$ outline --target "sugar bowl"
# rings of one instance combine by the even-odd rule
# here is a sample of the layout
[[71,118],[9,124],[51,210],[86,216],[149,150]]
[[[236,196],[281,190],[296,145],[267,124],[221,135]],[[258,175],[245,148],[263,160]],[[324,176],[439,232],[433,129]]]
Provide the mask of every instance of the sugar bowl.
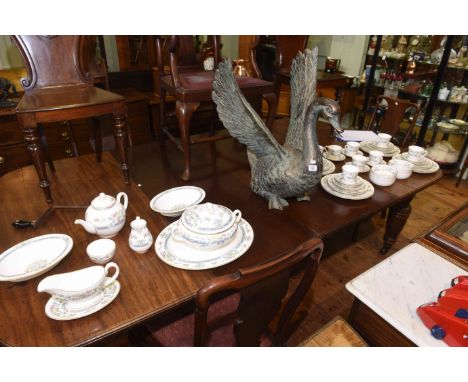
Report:
[[237,231],[239,223],[241,219],[241,212],[238,210],[232,211],[228,208],[224,206],[211,203],[205,203],[190,207],[185,210],[177,224],[176,228],[171,235],[176,240],[197,249],[210,250],[218,249],[228,244],[234,237]]

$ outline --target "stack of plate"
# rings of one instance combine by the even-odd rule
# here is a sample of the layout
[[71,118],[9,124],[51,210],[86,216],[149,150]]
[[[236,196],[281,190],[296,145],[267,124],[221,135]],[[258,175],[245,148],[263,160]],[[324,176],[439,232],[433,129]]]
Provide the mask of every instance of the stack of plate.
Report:
[[336,168],[333,162],[325,158],[323,158],[323,169],[322,176],[324,176],[330,174],[334,172]]
[[416,161],[413,160],[409,157],[407,152],[400,154],[394,156],[394,159],[402,159],[407,161],[413,164],[414,165],[413,172],[415,173],[426,174],[430,174],[435,172],[439,169],[439,165],[434,161],[428,158],[423,158],[422,160]]
[[382,152],[385,157],[391,157],[400,153],[400,149],[392,143],[390,141],[385,148],[377,145],[377,141],[363,141],[360,145],[360,149],[365,152],[368,153],[373,150],[377,150]]
[[321,184],[325,191],[333,195],[343,199],[357,200],[366,199],[370,197],[374,194],[374,188],[372,184],[358,176],[356,178],[354,183],[352,184],[343,183],[342,178],[342,173],[332,174],[324,176],[321,180]]

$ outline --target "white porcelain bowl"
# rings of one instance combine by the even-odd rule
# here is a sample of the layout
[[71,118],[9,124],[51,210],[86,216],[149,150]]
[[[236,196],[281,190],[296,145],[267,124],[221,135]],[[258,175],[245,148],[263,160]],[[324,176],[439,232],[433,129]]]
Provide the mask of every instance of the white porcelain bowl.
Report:
[[205,197],[205,191],[199,187],[191,186],[181,186],[183,187],[178,187],[167,190],[160,193],[153,198],[150,203],[150,208],[164,216],[173,217],[181,216],[184,211],[189,207],[199,204]]
[[116,248],[116,245],[114,241],[110,239],[99,239],[94,241],[88,245],[86,251],[88,255],[92,261],[98,264],[104,264],[111,260],[114,256]]
[[377,185],[382,186],[390,186],[395,182],[397,174],[397,170],[393,167],[388,165],[375,165],[371,170],[369,176],[371,182]]
[[393,167],[397,170],[397,179],[406,179],[410,177],[413,171],[414,165],[408,161],[400,159],[392,159],[389,161],[389,165]]

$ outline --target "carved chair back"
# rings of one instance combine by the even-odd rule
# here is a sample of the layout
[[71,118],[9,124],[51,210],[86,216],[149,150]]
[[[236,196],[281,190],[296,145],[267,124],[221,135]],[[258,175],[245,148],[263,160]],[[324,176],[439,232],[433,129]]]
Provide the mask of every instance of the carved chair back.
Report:
[[[211,327],[217,327],[217,322],[207,323],[208,312],[211,304],[218,296],[224,295],[228,292],[238,293],[240,297],[239,304],[232,317],[232,321],[235,338],[238,346],[258,346],[263,335],[268,334],[273,346],[279,346],[284,344],[290,321],[299,304],[309,289],[315,276],[323,249],[323,242],[319,239],[311,239],[294,250],[269,262],[256,266],[239,270],[232,274],[216,278],[197,292],[196,300],[194,346],[206,346]],[[267,327],[278,318],[276,328],[272,331]],[[293,277],[295,281],[290,282]]]
[[406,133],[400,141],[394,139],[394,143],[395,143],[403,147],[407,145],[411,137],[412,132],[420,111],[420,107],[419,105],[408,100],[388,97],[382,95],[377,97],[375,109],[368,126],[368,129],[377,132],[390,134],[395,138],[400,131],[402,122],[406,119],[407,120],[408,128]]
[[89,85],[93,85],[93,75],[89,72],[84,72],[80,64],[80,52],[82,51],[84,41],[83,36],[47,36],[25,35],[16,35],[12,38],[18,47],[27,67],[28,74],[28,78],[22,79],[22,84],[26,93],[34,89],[55,87],[59,86],[84,84]]
[[299,51],[303,52],[306,49],[309,36],[307,35],[275,35],[276,43],[276,67],[277,71],[285,71],[289,73],[292,61],[296,56]]
[[82,69],[83,73],[91,73],[93,77],[94,84],[102,84],[105,89],[109,90],[108,76],[106,64],[105,60],[97,55],[97,40],[96,36],[92,35],[81,36],[83,40],[81,45],[80,60],[80,66]]

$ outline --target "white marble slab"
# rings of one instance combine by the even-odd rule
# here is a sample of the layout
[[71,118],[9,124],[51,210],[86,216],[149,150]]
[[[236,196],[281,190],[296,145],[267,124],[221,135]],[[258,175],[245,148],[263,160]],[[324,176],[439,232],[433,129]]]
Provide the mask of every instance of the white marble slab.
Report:
[[416,311],[420,305],[437,300],[439,292],[450,287],[450,283],[453,278],[468,273],[464,270],[427,249],[419,244],[412,243],[346,284],[347,290],[418,346],[447,346],[443,341],[433,338],[429,330],[420,319]]

